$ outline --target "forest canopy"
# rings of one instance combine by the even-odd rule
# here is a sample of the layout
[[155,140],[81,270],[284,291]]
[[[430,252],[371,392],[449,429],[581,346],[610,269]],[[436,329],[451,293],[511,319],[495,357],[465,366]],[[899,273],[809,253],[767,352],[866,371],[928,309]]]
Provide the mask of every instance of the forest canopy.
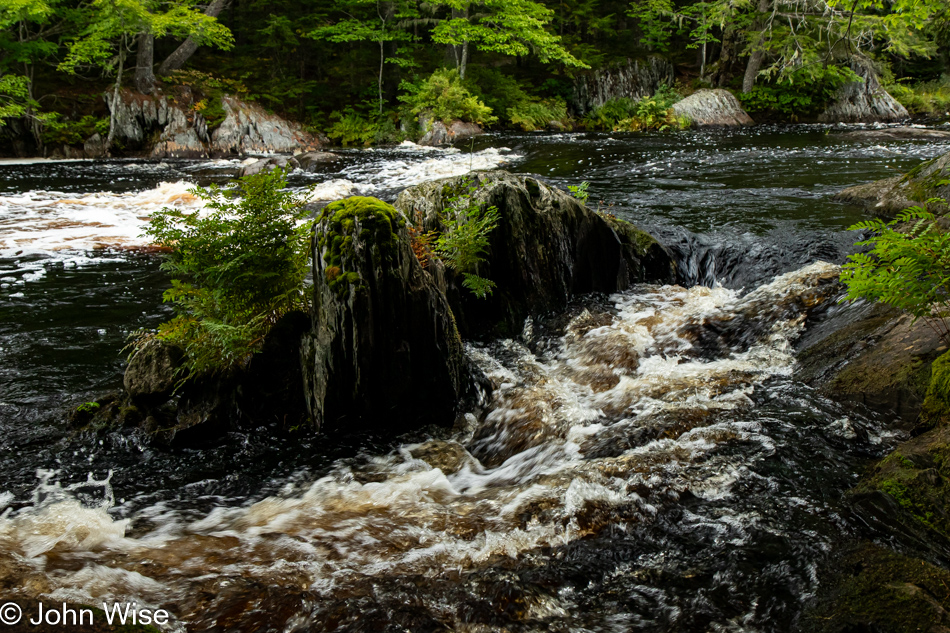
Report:
[[707,87],[725,87],[745,97],[747,107],[776,110],[793,118],[804,94],[814,101],[827,97],[840,83],[853,79],[850,69],[855,57],[872,62],[887,87],[902,101],[925,113],[950,95],[946,77],[950,63],[950,4],[942,0],[448,0],[433,2],[407,0],[1,0],[0,15],[0,124],[17,119],[29,126],[37,141],[65,142],[98,130],[113,136],[108,103],[126,86],[147,94],[183,85],[203,96],[212,117],[223,93],[237,94],[320,131],[336,130],[337,137],[365,143],[420,115],[416,96],[440,81],[473,111],[488,107],[481,120],[527,129],[567,115],[575,75],[624,61],[658,55],[674,63],[681,92]]

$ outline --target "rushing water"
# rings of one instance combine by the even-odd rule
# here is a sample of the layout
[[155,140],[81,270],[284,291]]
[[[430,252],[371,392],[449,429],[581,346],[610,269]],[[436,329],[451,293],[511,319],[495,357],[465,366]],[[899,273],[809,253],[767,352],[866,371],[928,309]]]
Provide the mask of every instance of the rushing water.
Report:
[[622,294],[581,298],[564,314],[526,324],[524,335],[468,350],[498,387],[487,415],[433,436],[306,438],[274,436],[267,428],[235,435],[205,451],[158,452],[133,434],[70,437],[64,429],[67,409],[120,384],[124,337],[167,316],[159,301],[165,279],[140,234],[150,212],[167,205],[198,206],[189,183],[220,180],[229,163],[113,161],[3,165],[0,207],[0,559],[15,596],[97,603],[109,598],[169,608],[179,630],[606,631],[781,631],[794,629],[803,604],[817,592],[818,563],[853,529],[839,502],[861,465],[895,442],[882,421],[845,411],[795,379],[793,345],[805,326],[836,299],[833,278],[854,237],[843,230],[860,215],[828,198],[839,187],[901,172],[950,148],[934,143],[858,141],[814,127],[664,135],[511,135],[486,137],[464,152],[413,148],[347,152],[343,160],[316,174],[295,173],[291,184],[322,200],[358,193],[391,198],[404,186],[432,178],[496,166],[539,174],[557,186],[590,181],[591,201],[660,235],[681,257],[681,286],[640,286]]

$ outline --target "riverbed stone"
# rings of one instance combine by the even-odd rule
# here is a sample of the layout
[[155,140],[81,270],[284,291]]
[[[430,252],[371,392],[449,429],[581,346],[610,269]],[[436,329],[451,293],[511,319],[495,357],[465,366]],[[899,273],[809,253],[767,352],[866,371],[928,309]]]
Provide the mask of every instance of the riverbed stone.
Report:
[[433,468],[437,468],[447,475],[456,473],[466,467],[473,469],[477,468],[478,464],[477,460],[458,442],[443,440],[431,440],[410,449],[410,453],[413,458],[423,461]]
[[497,285],[487,298],[478,298],[461,284],[463,278],[430,257],[429,269],[446,293],[463,336],[513,335],[521,332],[525,320],[529,315],[562,309],[573,296],[590,292],[614,292],[626,289],[635,282],[671,282],[675,277],[675,264],[668,250],[651,236],[618,218],[610,218],[592,211],[567,193],[546,185],[536,178],[497,170],[432,181],[408,188],[398,196],[395,206],[425,232],[442,230],[442,211],[453,199],[471,194],[471,202],[484,210],[493,206],[499,213],[499,224],[489,236],[490,245],[476,273]]
[[123,377],[124,388],[133,400],[148,404],[159,404],[169,399],[179,378],[177,372],[180,367],[183,356],[182,351],[176,347],[168,345],[156,338],[145,343],[133,355]]
[[424,115],[420,117],[420,126],[425,132],[418,142],[419,145],[438,147],[462,141],[483,133],[482,129],[477,123],[467,122],[456,119],[447,124],[439,120],[431,121]]
[[743,108],[741,102],[729,91],[722,89],[702,89],[676,103],[671,107],[676,115],[688,119],[691,126],[698,127],[731,127],[753,125],[754,121]]
[[[834,196],[836,200],[862,206],[871,214],[886,219],[893,219],[900,211],[913,206],[923,205],[932,198],[940,198],[950,201],[950,152],[924,162],[904,175],[885,179],[850,187],[839,192]],[[938,214],[946,214],[950,209],[946,204],[930,204],[929,210]]]

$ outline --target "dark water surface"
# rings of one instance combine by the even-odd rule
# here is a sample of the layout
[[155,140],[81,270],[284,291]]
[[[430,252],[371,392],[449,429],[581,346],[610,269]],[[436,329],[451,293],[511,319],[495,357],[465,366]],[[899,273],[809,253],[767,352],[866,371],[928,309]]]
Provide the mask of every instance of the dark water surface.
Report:
[[[804,603],[817,592],[816,566],[853,529],[838,502],[862,465],[895,443],[885,421],[846,412],[794,379],[792,345],[813,314],[802,305],[832,306],[834,268],[855,239],[845,230],[861,212],[829,200],[842,187],[903,172],[950,146],[916,141],[856,141],[827,127],[806,127],[648,135],[564,134],[488,135],[460,153],[406,148],[346,152],[343,160],[318,174],[294,174],[292,186],[317,185],[318,198],[359,193],[392,199],[405,185],[491,166],[537,174],[558,187],[589,181],[590,201],[659,235],[681,258],[681,287],[641,287],[619,295],[580,300],[564,318],[535,323],[532,335],[470,350],[499,386],[489,416],[446,438],[462,444],[475,459],[457,473],[443,473],[410,456],[413,438],[286,438],[263,432],[236,433],[220,446],[203,451],[160,452],[131,434],[73,437],[64,431],[68,409],[120,386],[126,336],[169,316],[160,299],[167,280],[138,236],[148,213],[166,205],[193,205],[188,183],[224,180],[233,163],[122,161],[0,165],[0,546],[19,555],[47,579],[50,597],[73,600],[130,599],[171,609],[181,630],[664,631],[792,631]],[[702,333],[706,323],[727,323],[713,345]]]

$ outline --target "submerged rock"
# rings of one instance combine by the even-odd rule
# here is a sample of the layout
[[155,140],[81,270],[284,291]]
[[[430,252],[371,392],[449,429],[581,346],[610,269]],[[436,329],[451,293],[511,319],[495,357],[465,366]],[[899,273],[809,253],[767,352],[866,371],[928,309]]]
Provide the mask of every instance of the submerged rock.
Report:
[[870,60],[856,57],[851,60],[850,68],[861,78],[862,81],[850,82],[839,88],[834,102],[819,115],[819,121],[833,123],[837,122],[854,123],[889,122],[910,119],[909,111],[881,86],[878,74]]
[[692,126],[700,127],[713,126],[738,126],[753,125],[754,121],[743,108],[741,102],[731,93],[723,89],[704,89],[696,92],[673,105],[672,108],[677,116],[687,118]]
[[[863,206],[874,215],[887,219],[893,219],[900,211],[913,206],[922,205],[932,198],[942,198],[950,201],[950,152],[937,158],[926,161],[903,176],[889,178],[847,188],[835,194],[834,198],[839,201]],[[940,214],[947,213],[947,205],[931,205],[930,210]]]
[[413,448],[409,451],[412,457],[425,462],[433,468],[437,468],[447,475],[456,473],[466,467],[473,469],[478,468],[478,462],[462,445],[455,441],[431,440]]
[[619,98],[628,98],[637,100],[643,97],[652,95],[663,85],[672,85],[674,78],[674,70],[670,61],[657,57],[651,57],[645,60],[628,60],[624,63],[576,75],[574,79],[574,89],[571,105],[574,112],[579,116],[601,107],[608,101]]
[[311,172],[315,171],[320,167],[339,161],[342,158],[337,154],[329,152],[308,152],[294,156],[297,161],[301,169]]
[[313,263],[313,328],[302,349],[309,412],[319,428],[357,428],[390,431],[436,424],[444,426],[454,424],[460,403],[473,394],[479,373],[467,359],[448,301],[413,253],[405,219],[392,206],[373,198],[353,197],[327,205],[316,220]]
[[950,140],[950,131],[929,128],[908,126],[898,126],[896,127],[884,127],[844,132],[840,136],[850,139],[875,141],[892,140]]
[[272,157],[270,158],[262,159],[244,166],[241,170],[240,175],[243,176],[255,175],[264,171],[272,170],[276,168],[287,169],[299,168],[300,164],[295,157]]
[[531,177],[500,171],[490,171],[432,181],[408,188],[398,196],[395,206],[425,231],[440,230],[445,206],[474,187],[471,202],[482,208],[495,207],[499,213],[499,224],[489,237],[490,245],[477,274],[497,284],[490,296],[481,300],[461,285],[461,279],[434,259],[429,260],[430,271],[441,281],[463,336],[479,336],[491,333],[519,334],[527,315],[562,309],[573,295],[590,292],[613,292],[626,289],[633,283],[646,281],[669,282],[675,277],[675,265],[669,252],[650,235],[619,219],[606,217],[591,211],[569,194],[550,187]]

